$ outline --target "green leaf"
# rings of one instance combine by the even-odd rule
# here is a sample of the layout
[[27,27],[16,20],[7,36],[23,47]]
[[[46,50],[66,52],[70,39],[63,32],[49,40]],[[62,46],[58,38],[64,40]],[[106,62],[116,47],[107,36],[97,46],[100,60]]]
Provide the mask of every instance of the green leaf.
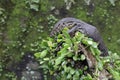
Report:
[[74,49],[76,53],[78,51],[78,47],[79,43],[75,42],[74,43]]
[[79,60],[78,59],[76,55],[74,56],[73,57],[74,62],[75,61]]
[[42,64],[46,61],[40,61],[40,64]]
[[43,64],[39,67],[41,68],[48,69],[49,68],[48,65]]
[[67,75],[67,79],[69,79],[73,76],[70,74],[69,74]]
[[85,39],[82,39],[82,43],[86,45],[88,45],[87,38],[83,38]]
[[82,60],[82,61],[86,59],[85,55],[83,54],[82,54],[80,59]]
[[84,70],[87,70],[88,68],[88,66],[86,66],[85,65]]
[[92,46],[93,48],[97,48],[98,44],[95,42],[93,42]]
[[91,46],[90,49],[93,55],[97,55],[96,54],[93,48]]
[[70,46],[70,45],[65,43],[64,45],[63,43],[64,48],[68,49]]
[[[77,41],[80,41],[80,43],[85,36],[83,35],[85,34],[79,34],[81,35],[77,37]],[[79,33],[80,33],[80,32],[79,31]]]
[[62,32],[63,32],[64,35],[66,39],[71,39],[71,38],[68,32],[69,29],[66,27],[65,27]]
[[68,44],[70,46],[72,43],[71,39],[67,38],[65,40],[66,44]]
[[78,69],[80,70],[76,70],[80,73],[77,75],[79,75],[83,74],[83,70],[82,69]]
[[41,48],[48,48],[48,45],[47,40],[42,40],[41,44],[40,45]]
[[73,69],[72,70],[71,68],[70,73],[72,76],[75,72],[75,70]]
[[47,55],[48,51],[47,50],[43,50],[40,54],[40,58],[43,58]]
[[95,48],[94,51],[98,57],[99,55],[100,57],[101,52],[98,48]]
[[41,52],[38,52],[33,55],[37,58],[41,58],[40,57]]
[[62,39],[57,39],[57,41],[58,43],[62,41]]
[[67,57],[72,57],[74,54],[72,52],[68,52],[67,55]]
[[68,72],[68,70],[65,64],[63,67],[65,72]]
[[44,61],[49,61],[51,59],[47,58],[43,58]]
[[30,7],[32,9],[36,11],[40,10],[39,9],[39,5],[35,4],[31,4]]
[[52,41],[47,41],[49,47],[53,47],[53,45]]
[[75,73],[76,76],[79,76],[81,74],[80,71],[76,70]]
[[63,34],[58,34],[57,39],[62,39],[63,38]]
[[37,3],[39,3],[39,0],[32,0],[32,2]]
[[111,68],[110,70],[109,68],[110,73],[112,74],[114,79],[117,80],[119,80],[120,78],[120,73],[116,71]]
[[79,80],[80,79],[79,76],[75,75],[73,76],[73,80]]
[[97,64],[97,65],[99,69],[99,70],[103,70],[103,65],[102,61],[99,61]]
[[89,45],[92,45],[93,43],[93,41],[89,40],[87,41]]
[[68,51],[67,50],[66,48],[62,48],[57,54],[59,56],[63,56],[64,57]]
[[63,62],[63,57],[58,57],[55,61],[55,65],[57,65],[61,64],[62,60]]
[[109,0],[112,5],[115,6],[115,1],[118,1],[116,0]]
[[62,64],[62,66],[66,66],[67,62],[65,61],[63,61]]
[[94,80],[90,74],[85,75],[87,76],[82,76],[82,80]]
[[87,74],[88,79],[86,80],[93,80],[91,75],[89,74]]
[[73,76],[73,80],[80,80],[79,76],[75,71],[75,74]]

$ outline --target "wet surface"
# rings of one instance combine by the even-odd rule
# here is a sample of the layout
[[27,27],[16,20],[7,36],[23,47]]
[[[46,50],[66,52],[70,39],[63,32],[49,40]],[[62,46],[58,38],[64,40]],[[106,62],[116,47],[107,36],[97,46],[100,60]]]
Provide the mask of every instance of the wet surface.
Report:
[[41,69],[39,68],[39,64],[38,63],[35,59],[35,58],[32,53],[28,53],[26,54],[22,57],[22,61],[19,63],[18,63],[16,67],[11,70],[14,71],[17,76],[17,80],[45,80],[43,78],[43,74]]

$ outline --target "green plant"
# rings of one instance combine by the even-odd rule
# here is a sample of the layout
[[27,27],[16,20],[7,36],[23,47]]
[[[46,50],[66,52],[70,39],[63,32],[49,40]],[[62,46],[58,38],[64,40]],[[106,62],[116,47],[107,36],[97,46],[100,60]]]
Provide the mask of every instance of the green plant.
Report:
[[29,5],[29,8],[35,10],[35,11],[39,11],[39,4],[40,0],[27,0],[25,3]]
[[16,76],[13,72],[9,72],[5,71],[5,66],[2,61],[1,63],[0,61],[0,80],[1,78],[6,80],[7,79],[13,80],[17,80],[16,77]]
[[0,77],[2,75],[3,67],[1,61],[0,64]]
[[9,72],[5,74],[6,79],[15,80],[17,80],[16,75],[14,73],[10,72]]
[[[68,33],[67,34],[68,29],[65,28],[62,33],[64,34],[58,34],[55,41],[53,38],[48,37],[47,40],[43,40],[40,46],[43,50],[40,52],[35,53],[36,58],[40,61],[41,66],[40,67],[44,69],[45,75],[48,73],[53,76],[55,76],[57,80],[71,80],[88,79],[90,80],[99,78],[96,75],[98,75],[100,70],[103,70],[103,65],[105,64],[101,61],[100,56],[100,52],[97,47],[98,44],[97,43],[92,41],[92,39],[84,36],[86,35],[79,33],[81,32],[76,32],[74,37],[72,39]],[[90,60],[89,56],[85,54],[87,52],[84,51],[90,52],[88,51],[90,51],[95,58],[95,62],[96,61],[98,62],[94,64],[89,62],[88,60]],[[93,68],[95,64],[95,74],[93,77],[90,73],[89,74],[88,68],[90,68],[89,64],[92,65]],[[83,62],[86,60],[87,60],[87,62]],[[87,74],[83,74],[86,72],[87,72]],[[87,63],[88,63],[88,65],[84,64]],[[84,50],[86,51],[82,50],[82,49],[86,49]],[[92,62],[92,60],[90,61]],[[61,46],[58,46],[59,45]]]
[[[120,68],[119,70],[120,64],[119,57],[117,54],[113,53],[109,54],[111,55],[107,57],[100,57],[100,52],[97,47],[98,44],[92,40],[93,39],[87,37],[83,34],[79,33],[81,32],[76,32],[74,37],[71,38],[69,34],[67,33],[68,29],[66,27],[62,32],[62,34],[58,34],[55,41],[53,38],[48,37],[47,40],[43,40],[40,46],[43,50],[40,52],[35,53],[36,58],[40,61],[41,68],[43,68],[45,76],[45,79],[47,80],[48,74],[48,73],[52,76],[53,76],[58,80],[91,80],[95,79],[95,80],[99,79],[103,77],[107,79],[112,78],[116,80],[120,79]],[[94,67],[94,69],[91,74],[89,70],[92,67],[90,66]],[[93,55],[92,59],[89,58],[91,57],[89,52],[89,51],[93,53],[91,55]],[[112,77],[106,76],[106,74],[112,75]],[[107,70],[109,71],[107,72],[103,72]],[[85,53],[88,52],[88,54]],[[94,61],[91,60],[94,59]],[[87,62],[84,61],[87,60]],[[88,62],[91,61],[91,63]],[[93,62],[96,61],[96,63]],[[87,65],[85,64],[86,62],[87,64]],[[103,74],[105,75],[100,75]],[[83,45],[85,46],[82,46]]]
[[53,26],[58,20],[54,15],[50,14],[47,18],[48,22],[49,27],[50,25],[49,31],[51,31],[51,29],[55,26]]
[[112,76],[114,80],[119,80],[120,78],[120,56],[116,53],[114,53],[110,52],[110,56],[104,58],[103,60],[106,64],[107,66],[106,67],[108,68],[105,68],[109,71]]
[[110,3],[114,6],[115,6],[115,2],[118,0],[109,0]]
[[5,10],[4,9],[0,7],[0,24],[4,24],[6,19]]

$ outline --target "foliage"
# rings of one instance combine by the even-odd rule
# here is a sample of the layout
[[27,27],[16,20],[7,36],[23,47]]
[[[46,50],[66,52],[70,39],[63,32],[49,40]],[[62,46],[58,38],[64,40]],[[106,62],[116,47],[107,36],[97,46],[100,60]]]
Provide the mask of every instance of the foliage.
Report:
[[115,6],[115,2],[118,0],[109,0],[112,5]]
[[7,79],[16,80],[17,80],[15,73],[11,72],[9,72],[5,74],[5,76]]
[[[48,37],[47,40],[43,40],[40,45],[40,46],[43,50],[40,52],[35,53],[36,58],[40,61],[41,68],[43,68],[46,76],[48,72],[50,75],[54,76],[58,80],[78,80],[80,79],[85,80],[89,80],[98,79],[97,75],[98,77],[99,75],[100,77],[99,72],[105,69],[109,70],[115,80],[120,79],[119,76],[120,76],[119,69],[120,63],[117,59],[120,59],[117,57],[118,58],[114,58],[111,56],[106,57],[104,58],[100,57],[100,52],[97,47],[97,43],[92,41],[92,39],[84,36],[86,35],[79,33],[81,32],[76,32],[74,37],[72,39],[68,33],[67,34],[68,29],[65,28],[62,33],[64,34],[58,34],[55,41],[53,38]],[[88,70],[89,66],[86,65],[82,68],[78,66],[83,66],[84,62],[82,65],[79,63],[86,60],[86,55],[79,53],[79,45],[86,45],[83,47],[87,47],[87,50],[90,50],[96,59],[97,61],[96,67],[95,68],[95,72],[92,73],[94,74],[90,74],[88,71],[86,75],[84,73]],[[107,65],[109,64],[110,65],[111,61],[111,60],[115,60],[111,63],[114,63],[113,65],[106,67],[108,68],[103,67],[107,64]],[[116,54],[113,55],[116,56]],[[116,62],[116,59],[118,61]],[[115,67],[112,66],[115,65]],[[119,70],[119,71],[115,71],[118,70]],[[111,59],[111,57],[113,58]]]
[[119,80],[120,78],[120,56],[116,53],[114,53],[110,52],[110,56],[104,58],[103,60],[107,65],[107,69],[112,75],[114,80]]
[[0,77],[2,75],[3,67],[1,61],[0,64]]
[[5,23],[6,15],[5,14],[5,10],[4,9],[0,7],[0,24],[1,24]]
[[[0,80],[1,78],[4,79],[17,80],[16,75],[12,72],[8,72],[4,70],[5,66],[1,61],[0,64]],[[4,76],[4,74],[5,74],[5,75]]]
[[48,26],[50,26],[49,31],[51,31],[52,30],[54,26],[53,26],[58,20],[54,15],[50,14],[47,18],[48,22]]
[[26,0],[26,2],[25,3],[29,5],[29,8],[35,10],[35,11],[39,11],[39,1],[41,0]]

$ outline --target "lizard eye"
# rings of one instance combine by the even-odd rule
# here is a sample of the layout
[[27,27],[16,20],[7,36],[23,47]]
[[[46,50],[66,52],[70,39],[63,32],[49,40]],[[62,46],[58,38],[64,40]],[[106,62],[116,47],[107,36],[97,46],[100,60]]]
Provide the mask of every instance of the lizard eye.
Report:
[[85,32],[83,28],[80,27],[76,30],[84,34]]

